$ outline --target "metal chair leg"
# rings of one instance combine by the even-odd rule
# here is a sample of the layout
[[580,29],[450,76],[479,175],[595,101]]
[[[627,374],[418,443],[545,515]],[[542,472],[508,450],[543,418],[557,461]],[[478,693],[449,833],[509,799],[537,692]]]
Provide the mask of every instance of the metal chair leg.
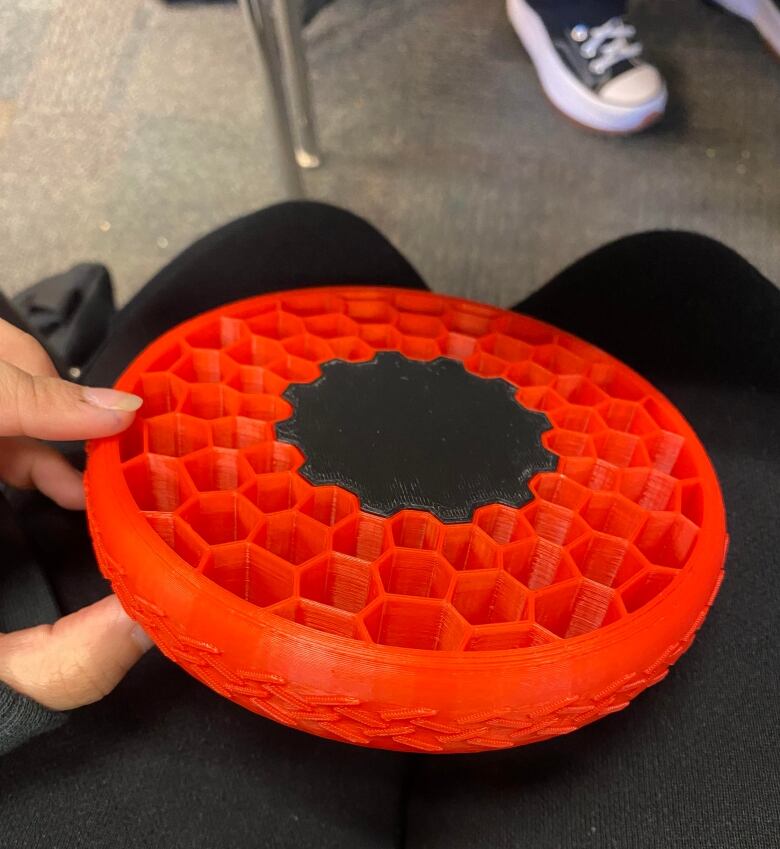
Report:
[[240,4],[255,41],[262,72],[262,77],[272,126],[280,156],[283,182],[285,191],[289,198],[298,198],[304,196],[302,180],[296,157],[296,149],[291,130],[291,124],[282,79],[282,64],[276,30],[266,4],[267,0],[240,0]]
[[292,128],[297,162],[303,168],[317,168],[320,163],[320,155],[316,135],[314,116],[310,91],[308,66],[302,32],[303,16],[300,0],[273,0],[273,6],[278,42],[281,48],[281,55],[286,71],[285,77],[289,107],[288,114],[292,115],[294,123]]

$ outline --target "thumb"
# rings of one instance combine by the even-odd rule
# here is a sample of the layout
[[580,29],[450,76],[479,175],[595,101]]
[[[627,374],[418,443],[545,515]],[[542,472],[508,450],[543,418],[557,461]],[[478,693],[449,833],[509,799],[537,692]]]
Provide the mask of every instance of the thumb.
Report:
[[116,596],[111,595],[54,623],[0,635],[0,680],[17,691],[54,710],[68,710],[99,700],[110,692],[153,643],[145,632],[127,616]]
[[132,423],[134,411],[140,407],[142,400],[137,396],[111,389],[84,387],[52,376],[34,376],[7,362],[0,361],[0,436],[26,436],[48,440],[78,440],[112,435],[122,431]]

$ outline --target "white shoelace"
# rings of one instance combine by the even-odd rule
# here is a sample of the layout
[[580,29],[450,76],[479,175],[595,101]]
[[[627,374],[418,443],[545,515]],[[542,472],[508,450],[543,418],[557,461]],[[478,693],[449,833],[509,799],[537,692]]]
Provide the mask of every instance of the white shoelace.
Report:
[[616,17],[599,26],[590,29],[588,33],[589,37],[581,46],[582,55],[590,59],[589,68],[594,74],[601,75],[614,65],[624,60],[628,60],[638,57],[642,52],[642,43],[630,41],[637,35],[634,27],[625,23],[621,18]]

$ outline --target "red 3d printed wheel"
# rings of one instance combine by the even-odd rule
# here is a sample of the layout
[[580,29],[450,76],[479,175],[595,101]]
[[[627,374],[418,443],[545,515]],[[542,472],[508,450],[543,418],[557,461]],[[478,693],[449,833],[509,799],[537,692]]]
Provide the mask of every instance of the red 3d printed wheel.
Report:
[[718,589],[726,544],[724,512],[716,477],[704,450],[686,421],[659,392],[623,364],[584,341],[528,317],[454,298],[378,287],[284,292],[234,303],[184,323],[158,339],[126,370],[117,387],[142,395],[145,403],[127,433],[91,444],[87,477],[89,521],[100,566],[124,605],[168,656],[217,692],[259,714],[323,737],[382,748],[439,753],[511,747],[568,732],[616,710],[661,678],[690,643]]

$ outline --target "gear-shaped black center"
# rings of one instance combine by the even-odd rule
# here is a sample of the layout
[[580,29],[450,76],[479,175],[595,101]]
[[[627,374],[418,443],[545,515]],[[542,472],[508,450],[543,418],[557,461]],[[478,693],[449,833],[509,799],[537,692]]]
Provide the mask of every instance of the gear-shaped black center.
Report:
[[536,472],[554,470],[558,459],[541,444],[541,434],[552,426],[544,414],[524,408],[515,398],[516,388],[500,378],[486,379],[470,373],[457,360],[442,358],[430,361],[411,360],[397,352],[381,352],[368,362],[331,361],[322,365],[322,375],[313,383],[291,384],[283,395],[293,406],[292,416],[276,425],[277,439],[297,445],[307,459],[299,472],[314,485],[336,484],[358,495],[366,511],[387,517],[404,508],[425,509],[446,523],[469,521],[476,507],[498,502],[518,507],[531,498],[527,483]]

